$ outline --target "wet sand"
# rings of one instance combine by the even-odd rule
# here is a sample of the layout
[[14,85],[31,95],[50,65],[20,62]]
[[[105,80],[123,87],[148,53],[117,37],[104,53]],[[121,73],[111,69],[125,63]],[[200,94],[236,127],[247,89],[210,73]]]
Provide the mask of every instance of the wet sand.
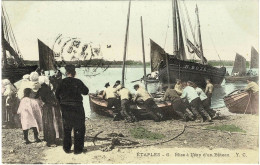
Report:
[[[45,146],[45,142],[29,144],[30,145],[21,144],[23,136],[21,129],[4,129],[2,133],[3,137],[2,146],[3,146],[2,159],[3,163],[189,163],[225,163],[229,162],[236,163],[258,163],[258,124],[259,118],[255,115],[233,114],[229,113],[226,108],[222,108],[220,118],[211,123],[205,123],[185,122],[178,120],[170,120],[156,123],[150,120],[142,121],[135,123],[127,123],[120,121],[113,122],[111,118],[95,119],[90,119],[86,120],[86,136],[85,148],[88,152],[78,155],[64,153],[61,146],[49,148]],[[185,124],[185,130],[180,136],[169,142],[158,145],[153,145],[148,147],[128,148],[119,148],[123,146],[116,146],[112,151],[104,152],[101,149],[111,144],[111,140],[97,140],[94,145],[91,137],[95,136],[98,132],[103,131],[98,137],[101,138],[108,138],[110,133],[124,134],[123,138],[143,144],[149,144],[157,142],[161,142],[172,138],[179,135],[183,130]],[[143,127],[150,131],[157,132],[165,135],[165,138],[158,140],[150,140],[136,139],[131,136],[129,130],[135,127]],[[204,128],[209,125],[222,125],[225,124],[233,124],[243,129],[247,133],[233,133],[209,130]],[[32,131],[29,136],[32,140]]]

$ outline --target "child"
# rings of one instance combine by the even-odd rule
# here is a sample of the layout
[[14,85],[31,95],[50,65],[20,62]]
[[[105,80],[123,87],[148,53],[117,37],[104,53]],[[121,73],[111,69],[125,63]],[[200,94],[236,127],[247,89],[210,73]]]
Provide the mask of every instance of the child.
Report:
[[24,96],[20,102],[19,108],[17,113],[21,115],[21,122],[24,135],[24,139],[26,144],[27,144],[31,143],[28,138],[28,132],[31,127],[34,133],[35,142],[41,142],[41,141],[38,137],[38,132],[42,130],[42,115],[40,107],[37,101],[38,100],[33,99],[29,97],[33,89],[27,88],[25,89],[24,90]]

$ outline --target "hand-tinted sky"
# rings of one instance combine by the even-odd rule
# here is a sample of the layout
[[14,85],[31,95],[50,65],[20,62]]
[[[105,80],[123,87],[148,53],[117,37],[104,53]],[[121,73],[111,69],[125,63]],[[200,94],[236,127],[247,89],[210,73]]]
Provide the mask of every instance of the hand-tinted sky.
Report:
[[[19,47],[25,59],[38,60],[38,47],[37,40],[38,38],[51,47],[59,33],[68,37],[77,37],[87,42],[91,42],[101,45],[101,50],[105,58],[111,60],[122,60],[123,56],[124,41],[128,6],[128,1],[55,1],[5,1],[4,4],[9,16],[10,21]],[[192,1],[185,1],[191,20],[192,24],[196,23],[195,14],[195,5],[198,4],[201,26],[203,47],[206,58],[210,60],[214,59],[218,60],[217,51],[223,60],[234,60],[236,52],[241,54],[249,60],[251,47],[254,46],[258,51],[258,0],[196,0]],[[172,53],[172,27],[171,0],[167,1],[132,1],[130,18],[128,50],[127,59],[138,60],[142,61],[142,50],[141,37],[140,16],[144,17],[143,18],[144,35],[146,58],[149,62],[150,45],[150,38],[166,49],[167,52]],[[184,8],[182,0],[180,4],[183,10]],[[111,48],[107,48],[106,45],[111,45]],[[192,39],[190,34],[190,41]]]

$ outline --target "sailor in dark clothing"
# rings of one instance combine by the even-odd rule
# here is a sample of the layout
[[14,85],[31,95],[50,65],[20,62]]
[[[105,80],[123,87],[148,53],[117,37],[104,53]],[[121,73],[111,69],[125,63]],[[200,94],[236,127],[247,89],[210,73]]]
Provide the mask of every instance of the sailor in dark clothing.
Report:
[[163,99],[162,97],[162,101],[166,101],[167,100],[171,101],[172,107],[173,109],[175,114],[176,114],[180,117],[186,121],[190,120],[194,120],[192,115],[191,115],[187,112],[186,111],[186,106],[185,104],[178,94],[178,92],[174,89],[174,85],[171,85],[170,88],[167,89],[165,93]]
[[76,74],[75,67],[76,66],[71,65],[67,65],[65,68],[67,77],[62,80],[58,87],[56,91],[56,96],[60,104],[62,113],[63,120],[64,134],[63,144],[63,148],[66,153],[69,153],[72,145],[71,134],[72,129],[74,129],[74,154],[78,154],[83,152],[84,145],[85,125],[85,114],[82,100],[83,100],[82,94],[83,95],[87,95],[89,91],[89,90],[84,84],[81,80],[74,78]]

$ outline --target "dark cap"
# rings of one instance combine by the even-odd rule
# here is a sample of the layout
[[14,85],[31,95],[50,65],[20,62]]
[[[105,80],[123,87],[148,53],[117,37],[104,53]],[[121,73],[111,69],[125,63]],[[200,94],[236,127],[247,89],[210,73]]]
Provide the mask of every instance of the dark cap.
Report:
[[116,83],[120,84],[121,81],[119,80],[117,80]]
[[108,81],[105,85],[105,87],[111,86],[110,85]]
[[191,81],[186,82],[189,83],[191,85],[193,85],[193,82]]
[[136,84],[134,85],[134,89],[137,88],[139,88],[139,86],[140,85]]
[[73,65],[66,65],[65,68],[66,72],[73,74],[75,74],[75,66]]

